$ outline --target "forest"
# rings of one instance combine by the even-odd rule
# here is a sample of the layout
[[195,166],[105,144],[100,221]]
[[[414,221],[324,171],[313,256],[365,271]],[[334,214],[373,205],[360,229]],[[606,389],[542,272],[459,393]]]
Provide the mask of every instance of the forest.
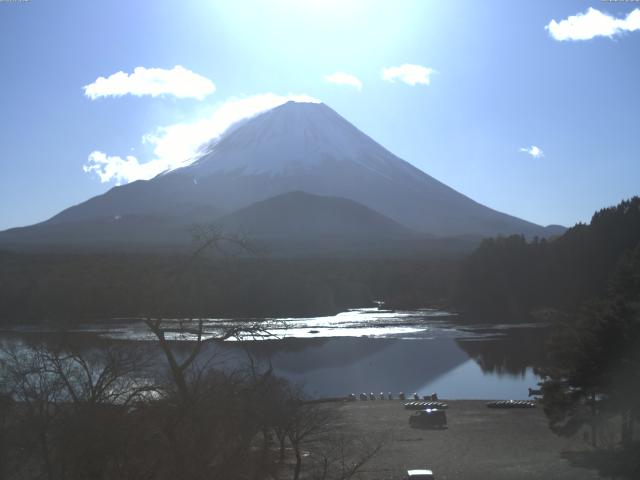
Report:
[[640,197],[634,197],[615,206],[602,209],[594,214],[589,224],[579,224],[569,229],[561,236],[549,240],[535,238],[529,242],[522,236],[511,236],[485,239],[475,251],[463,261],[453,291],[453,304],[461,310],[470,312],[479,317],[498,317],[505,320],[520,321],[533,313],[539,313],[542,319],[555,311],[564,312],[579,309],[582,303],[605,294],[616,270],[628,262],[628,255],[640,243]]
[[0,252],[0,324],[47,323],[61,325],[82,321],[140,317],[151,314],[172,318],[198,316],[250,317],[331,315],[350,308],[373,306],[373,300],[384,300],[391,306],[414,307],[445,304],[450,295],[456,272],[457,260],[445,259],[294,259],[245,256],[237,258],[200,256],[196,261],[185,255],[127,254],[123,253],[79,254],[24,253]]
[[38,323],[69,324],[79,321],[140,317],[150,314],[168,317],[197,316],[224,316],[241,317],[329,315],[353,307],[372,306],[374,300],[384,300],[388,306],[402,308],[439,307],[457,311],[465,321],[477,322],[498,318],[502,321],[550,320],[565,312],[576,311],[585,301],[605,295],[615,271],[640,241],[640,199],[636,197],[595,213],[589,224],[577,224],[560,236],[550,239],[515,236],[484,239],[472,254],[441,258],[430,256],[339,258],[286,258],[246,252],[242,255],[193,255],[188,253],[64,252],[22,252],[0,251],[0,323]]
[[541,376],[542,404],[552,430],[558,434],[570,436],[582,433],[593,450],[574,455],[573,461],[583,466],[598,468],[604,476],[637,478],[640,473],[640,443],[637,438],[636,428],[640,415],[640,197],[634,197],[615,206],[597,211],[588,225],[578,224],[563,235],[550,241],[535,239],[530,243],[520,236],[485,240],[462,264],[454,291],[455,303],[480,318],[497,318],[515,322],[527,318],[550,323],[553,328],[547,343],[547,362],[536,371]]

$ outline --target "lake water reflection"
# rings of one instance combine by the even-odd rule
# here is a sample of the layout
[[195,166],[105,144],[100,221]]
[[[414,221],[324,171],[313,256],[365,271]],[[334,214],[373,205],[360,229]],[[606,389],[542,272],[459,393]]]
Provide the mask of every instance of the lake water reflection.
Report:
[[[349,393],[372,392],[438,393],[441,398],[474,399],[527,399],[527,387],[533,387],[538,380],[532,369],[543,361],[543,344],[547,329],[529,325],[498,325],[470,326],[460,325],[456,316],[435,310],[426,310],[393,312],[374,309],[357,309],[334,316],[299,319],[271,319],[266,322],[273,339],[253,341],[246,340],[209,344],[203,355],[217,353],[227,367],[244,364],[248,353],[264,367],[271,365],[276,373],[302,385],[309,395],[316,397],[345,395]],[[39,342],[77,342],[85,349],[106,342],[130,343],[133,348],[154,340],[142,322],[111,321],[106,323],[81,326],[70,332],[58,333],[26,328],[1,333],[0,338],[4,344],[27,345]],[[214,319],[206,322],[206,332],[212,335],[234,320]],[[175,349],[186,347],[186,343],[176,341]]]

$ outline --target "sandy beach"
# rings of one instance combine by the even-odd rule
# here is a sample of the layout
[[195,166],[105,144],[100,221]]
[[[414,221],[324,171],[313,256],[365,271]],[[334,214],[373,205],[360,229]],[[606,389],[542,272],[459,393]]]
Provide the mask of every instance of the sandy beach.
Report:
[[360,430],[363,435],[387,435],[388,441],[384,449],[364,468],[362,478],[371,479],[401,479],[404,471],[411,468],[431,468],[439,480],[524,479],[590,479],[600,478],[595,471],[574,466],[563,456],[589,448],[581,439],[568,439],[556,436],[548,428],[545,416],[541,408],[525,409],[487,409],[485,401],[471,400],[443,401],[449,405],[447,412],[448,428],[443,430],[409,428],[408,419],[412,412],[403,408],[403,402],[396,400],[358,401],[345,403],[342,408],[344,427]]

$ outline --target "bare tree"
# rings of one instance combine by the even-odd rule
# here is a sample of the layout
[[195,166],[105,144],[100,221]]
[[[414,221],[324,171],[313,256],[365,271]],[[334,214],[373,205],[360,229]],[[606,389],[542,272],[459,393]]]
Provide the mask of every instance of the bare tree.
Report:
[[302,466],[302,450],[305,444],[309,443],[316,437],[326,432],[332,417],[332,410],[323,406],[316,404],[308,404],[298,399],[289,402],[289,406],[290,410],[285,428],[287,433],[287,437],[290,443],[294,453],[296,461],[293,476],[294,480],[298,480],[299,478]]
[[[292,448],[295,458],[295,462],[292,479],[297,480],[301,478],[303,467],[303,458],[307,458],[305,468],[306,477],[321,480],[346,480],[354,477],[361,471],[363,466],[381,450],[385,443],[385,438],[364,438],[352,432],[346,432],[341,428],[339,405],[306,401],[301,391],[296,387],[286,384],[287,400],[276,405],[280,416],[274,426],[274,430],[280,441],[280,463],[284,458],[284,446],[285,436]],[[309,454],[304,455],[305,449]]]
[[2,383],[6,395],[16,403],[11,440],[13,448],[10,454],[14,467],[13,477],[21,471],[28,477],[42,476],[48,479],[74,479],[109,478],[109,474],[121,467],[129,430],[127,426],[133,404],[144,401],[150,393],[156,393],[157,389],[144,373],[149,363],[144,350],[109,346],[84,352],[68,348],[53,348],[40,345],[34,348],[11,349],[2,352]]
[[4,384],[0,386],[0,480],[4,480],[9,477],[8,465],[9,455],[9,445],[10,435],[9,431],[12,425],[11,418],[15,404],[10,395],[6,391]]
[[55,476],[53,460],[52,441],[52,426],[59,413],[58,403],[63,396],[62,392],[63,387],[58,377],[45,374],[47,367],[46,356],[38,350],[28,351],[20,351],[14,347],[3,351],[1,360],[2,382],[7,390],[6,394],[16,401],[21,407],[20,435],[12,439],[21,453],[20,463],[29,464],[33,470],[40,471],[42,475],[49,480],[54,480]]
[[75,405],[115,405],[126,406],[147,394],[157,392],[158,388],[150,379],[151,357],[145,349],[122,346],[109,345],[97,351],[82,353],[76,349],[51,350],[46,348],[40,350],[43,360],[44,373],[56,376],[61,383],[61,392],[64,400]]
[[382,438],[367,439],[357,435],[340,432],[332,432],[320,441],[312,453],[314,463],[310,477],[315,480],[345,480],[353,478],[360,474],[364,466],[384,447],[386,440]]

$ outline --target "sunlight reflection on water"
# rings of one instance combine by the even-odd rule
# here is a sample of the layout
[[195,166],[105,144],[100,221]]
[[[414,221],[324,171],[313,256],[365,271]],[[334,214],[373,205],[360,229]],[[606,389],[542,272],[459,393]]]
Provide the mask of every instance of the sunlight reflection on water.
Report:
[[[350,310],[333,316],[294,318],[250,319],[260,323],[267,336],[265,341],[242,342],[242,349],[237,341],[209,344],[208,351],[228,355],[232,366],[246,361],[246,352],[251,351],[260,362],[273,368],[276,373],[302,385],[311,396],[341,396],[349,393],[390,391],[427,394],[435,391],[444,398],[505,399],[526,399],[527,387],[534,386],[538,380],[532,369],[541,357],[544,332],[534,325],[460,325],[456,316],[439,310],[389,311],[368,308]],[[87,349],[98,340],[121,342],[152,342],[156,340],[143,321],[115,319],[101,324],[87,324],[70,332],[49,332],[27,327],[14,329],[14,335],[20,337],[56,335],[71,339],[76,334],[86,337]],[[206,319],[204,323],[204,338],[214,337],[227,327],[239,325],[240,319]],[[195,334],[180,333],[180,326],[195,325],[185,320],[174,319],[162,322],[170,330],[165,337],[172,340],[196,340]],[[253,340],[252,336],[243,336],[240,340]],[[11,343],[23,340],[2,339]]]
[[[429,338],[433,337],[434,323],[438,325],[437,331],[442,335],[460,333],[445,320],[454,319],[455,315],[443,311],[427,309],[412,311],[390,311],[373,308],[350,309],[333,316],[327,316],[300,318],[279,318],[251,319],[251,321],[260,321],[264,334],[264,338],[276,339],[293,338],[323,338],[348,337],[393,338],[397,337],[416,338]],[[107,338],[122,340],[154,340],[154,336],[149,331],[143,322],[122,322],[115,321],[98,324],[84,325],[80,327],[80,331],[94,333]],[[236,319],[211,318],[204,321],[204,338],[210,338],[220,334],[224,329],[238,324]],[[165,325],[177,331],[167,333],[167,338],[174,340],[195,340],[197,335],[177,332],[181,324],[189,324],[184,320],[164,320]],[[237,338],[230,338],[229,341],[242,340],[255,340],[260,338],[253,335],[241,335]]]

